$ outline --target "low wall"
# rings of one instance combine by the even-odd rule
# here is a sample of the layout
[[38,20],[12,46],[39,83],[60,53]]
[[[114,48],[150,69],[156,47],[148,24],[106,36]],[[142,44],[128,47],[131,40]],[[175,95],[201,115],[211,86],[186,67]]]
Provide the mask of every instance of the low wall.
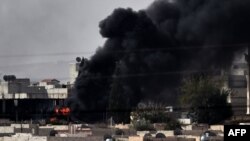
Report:
[[103,137],[88,137],[84,138],[76,137],[49,137],[48,136],[47,141],[102,141],[103,139]]
[[14,127],[7,126],[4,126],[0,127],[0,133],[14,133]]
[[171,137],[174,136],[174,131],[170,130],[163,130],[161,131],[157,131],[157,133],[155,134],[162,133],[167,137]]
[[143,141],[143,136],[129,136],[128,141]]
[[211,130],[215,130],[224,132],[224,125],[211,125],[210,128]]

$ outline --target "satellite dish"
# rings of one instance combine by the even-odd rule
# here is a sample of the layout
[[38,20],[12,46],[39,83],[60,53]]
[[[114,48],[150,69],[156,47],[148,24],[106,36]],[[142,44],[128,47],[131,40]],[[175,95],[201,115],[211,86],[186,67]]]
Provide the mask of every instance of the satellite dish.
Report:
[[105,141],[112,141],[112,136],[108,134],[105,134],[103,138],[104,140]]
[[166,138],[166,136],[162,133],[157,133],[155,137],[158,138]]
[[200,140],[203,141],[209,141],[210,137],[212,136],[216,136],[216,134],[210,131],[206,131],[202,134],[201,135]]
[[81,58],[80,57],[76,57],[76,62],[79,62],[77,63],[81,62]]

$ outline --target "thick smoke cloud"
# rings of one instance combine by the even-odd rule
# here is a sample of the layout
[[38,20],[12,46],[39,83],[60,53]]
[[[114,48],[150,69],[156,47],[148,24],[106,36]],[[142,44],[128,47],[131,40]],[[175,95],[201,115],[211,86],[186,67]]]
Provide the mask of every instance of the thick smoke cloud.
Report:
[[107,39],[106,43],[96,51],[96,54],[89,60],[82,61],[81,72],[78,77],[75,86],[77,97],[84,106],[82,106],[85,112],[94,112],[105,111],[109,108],[110,96],[119,89],[119,93],[125,102],[124,107],[134,107],[138,102],[149,99],[171,105],[175,105],[178,94],[178,87],[183,76],[192,72],[213,72],[216,70],[229,67],[236,52],[242,50],[246,46],[238,45],[250,42],[250,0],[177,0],[173,2],[169,2],[165,0],[157,0],[147,9],[136,12],[131,9],[115,9],[113,13],[105,19],[100,22],[100,34]]

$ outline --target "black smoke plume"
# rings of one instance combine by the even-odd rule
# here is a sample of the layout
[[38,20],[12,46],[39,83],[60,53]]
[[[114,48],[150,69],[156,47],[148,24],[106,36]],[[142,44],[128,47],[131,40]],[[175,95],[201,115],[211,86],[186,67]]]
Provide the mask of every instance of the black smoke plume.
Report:
[[89,60],[83,59],[80,72],[76,82],[75,88],[78,101],[82,104],[81,113],[88,113],[79,117],[85,119],[98,120],[103,118],[100,113],[112,110],[119,112],[123,112],[127,109],[131,109],[141,101],[148,100],[163,102],[170,105],[175,105],[178,94],[178,87],[183,76],[184,75],[195,72],[213,72],[220,69],[228,69],[236,52],[244,49],[250,40],[250,0],[177,0],[170,2],[166,0],[157,0],[145,10],[136,12],[129,8],[127,9],[119,8],[114,10],[112,14],[99,23],[101,35],[107,39],[106,43],[96,51],[96,52]]

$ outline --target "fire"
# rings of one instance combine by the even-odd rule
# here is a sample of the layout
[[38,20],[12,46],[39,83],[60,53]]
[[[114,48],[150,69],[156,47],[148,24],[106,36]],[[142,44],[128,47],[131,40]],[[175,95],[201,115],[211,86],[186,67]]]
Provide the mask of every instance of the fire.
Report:
[[67,107],[63,107],[65,108],[61,108],[60,111],[62,115],[67,116],[70,114],[70,109]]
[[57,107],[55,107],[54,112],[57,114],[59,114],[59,108]]
[[49,119],[50,123],[57,123],[63,121],[61,120],[65,120],[69,119],[69,117],[71,110],[70,108],[65,106],[61,107],[57,106],[58,107],[54,107],[53,113]]
[[70,109],[69,107],[64,107],[58,108],[60,107],[55,107],[54,112],[57,114],[55,115],[59,115],[68,116],[69,115],[71,110]]

